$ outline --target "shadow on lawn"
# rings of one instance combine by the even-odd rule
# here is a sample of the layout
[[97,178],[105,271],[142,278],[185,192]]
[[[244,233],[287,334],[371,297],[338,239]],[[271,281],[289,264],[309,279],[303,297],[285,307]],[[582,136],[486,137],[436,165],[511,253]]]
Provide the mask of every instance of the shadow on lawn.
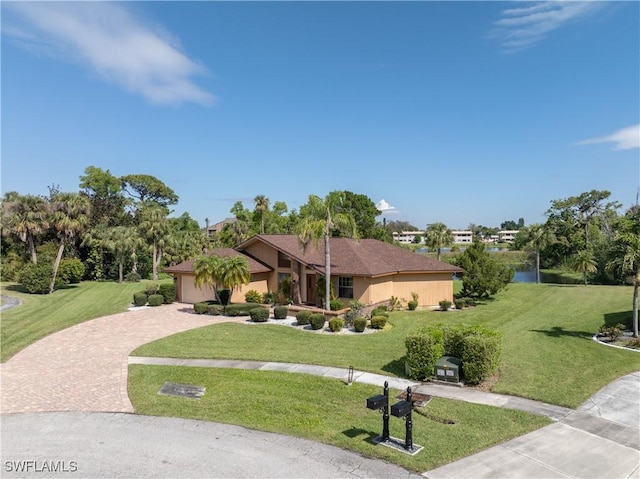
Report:
[[556,326],[547,330],[530,330],[530,331],[542,333],[550,337],[558,338],[563,337],[573,337],[585,339],[591,339],[595,333],[595,332],[576,331],[568,330],[558,326]]
[[381,369],[386,372],[393,374],[399,377],[404,377],[405,371],[405,357],[403,357],[392,361],[384,365]]
[[362,435],[366,435],[365,436],[364,440],[368,442],[373,444],[377,444],[375,440],[381,435],[379,433],[375,433],[361,428],[351,427],[351,428],[343,431],[342,434],[352,439]]
[[630,329],[632,324],[632,311],[620,311],[622,312],[608,313],[604,314],[604,324],[610,327],[615,326],[619,324],[624,324],[627,329]]

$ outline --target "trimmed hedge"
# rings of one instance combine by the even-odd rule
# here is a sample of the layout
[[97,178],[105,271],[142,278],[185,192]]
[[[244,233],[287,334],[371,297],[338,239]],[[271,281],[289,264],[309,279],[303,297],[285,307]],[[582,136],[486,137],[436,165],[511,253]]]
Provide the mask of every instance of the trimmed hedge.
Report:
[[171,283],[172,284],[161,284],[158,289],[158,294],[162,295],[164,304],[170,304],[176,301],[176,290],[175,285]]
[[433,374],[435,363],[443,356],[444,352],[442,337],[442,331],[436,330],[430,327],[425,327],[409,333],[405,339],[405,345],[407,349],[406,362],[407,371],[409,378],[421,381],[430,378]]
[[147,304],[147,294],[144,292],[138,292],[140,293],[135,293],[133,296],[133,304],[136,306],[143,306]]
[[201,302],[193,304],[194,312],[197,314],[205,314],[207,313],[207,309],[209,305],[207,302]]
[[288,307],[286,306],[276,306],[274,309],[274,319],[280,320],[281,319],[286,319],[286,318],[288,314]]
[[344,325],[344,320],[341,318],[333,318],[329,320],[329,327],[332,332],[340,332]]
[[63,258],[59,264],[58,275],[64,284],[77,284],[81,281],[85,271],[85,266],[78,258]]
[[310,317],[310,323],[312,327],[313,330],[318,330],[323,328],[326,321],[324,314],[320,313],[313,313]]
[[463,370],[465,381],[470,384],[477,384],[487,379],[497,370],[502,350],[501,335],[498,331],[490,332],[486,331],[481,334],[473,334],[465,337],[464,346],[464,350],[461,358],[463,363]]
[[224,311],[224,307],[218,304],[208,304],[206,308],[206,314],[215,316],[220,315],[222,315]]
[[364,317],[360,317],[355,319],[353,323],[355,332],[359,332],[359,333],[363,332],[366,328],[368,320]]
[[298,325],[302,326],[309,325],[310,323],[311,312],[307,310],[301,310],[303,311],[299,311],[296,315],[296,318]]
[[370,315],[371,317],[376,316],[383,315],[388,317],[388,310],[386,306],[382,305],[381,305],[372,310],[372,311]]
[[262,301],[262,296],[258,291],[254,290],[250,290],[245,293],[245,302],[250,303],[261,303]]
[[330,310],[332,311],[336,311],[340,310],[344,308],[344,303],[342,300],[338,299],[334,299],[330,300]]
[[385,326],[387,321],[387,317],[382,315],[376,315],[371,318],[371,327],[374,329],[384,329]]
[[443,311],[448,311],[450,308],[452,304],[451,301],[447,300],[443,300],[439,302],[440,309]]
[[251,310],[257,307],[260,307],[261,305],[257,303],[236,303],[238,304],[233,304],[226,306],[224,315],[232,317],[243,316],[249,316]]
[[164,297],[160,294],[153,294],[149,296],[148,296],[147,300],[149,306],[158,306],[162,305],[164,301]]
[[410,300],[407,304],[409,310],[412,311],[416,310],[418,305],[418,301],[414,300]]
[[269,311],[267,308],[260,306],[250,309],[249,314],[252,322],[267,322],[269,318]]

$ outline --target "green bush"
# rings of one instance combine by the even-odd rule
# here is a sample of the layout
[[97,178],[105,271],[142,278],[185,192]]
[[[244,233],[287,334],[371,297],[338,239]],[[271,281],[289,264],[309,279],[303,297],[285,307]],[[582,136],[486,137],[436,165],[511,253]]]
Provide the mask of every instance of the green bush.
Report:
[[158,294],[162,295],[164,304],[170,304],[176,301],[176,289],[174,283],[169,284],[161,284],[158,289]]
[[461,359],[463,354],[465,337],[469,334],[473,334],[473,327],[468,327],[463,325],[447,326],[438,325],[442,330],[443,343],[445,354],[451,356]]
[[407,304],[409,310],[412,311],[416,310],[418,305],[418,301],[414,300],[410,300]]
[[163,304],[164,298],[161,294],[153,294],[149,296],[148,296],[147,300],[149,306],[159,306]]
[[141,275],[136,272],[131,272],[127,274],[124,276],[125,282],[140,282],[141,280]]
[[276,306],[274,309],[274,318],[279,320],[282,319],[286,319],[286,318],[288,314],[288,307],[286,306]]
[[405,339],[405,345],[407,349],[406,362],[406,366],[409,378],[422,381],[430,378],[433,374],[435,363],[443,356],[444,350],[441,330],[426,327],[409,333]]
[[337,318],[337,317],[329,320],[329,327],[332,332],[340,332],[344,325],[344,320],[341,318]]
[[462,299],[455,299],[454,303],[456,309],[463,309],[466,305],[466,301]]
[[76,284],[80,282],[84,276],[85,268],[84,264],[79,259],[73,258],[66,258],[61,260],[57,275],[64,284]]
[[274,292],[269,291],[262,294],[262,298],[260,302],[263,304],[274,304],[275,300],[275,296],[276,296]]
[[355,332],[362,332],[366,329],[367,323],[367,319],[363,317],[360,317],[355,319],[353,323]]
[[450,308],[452,303],[448,300],[443,300],[439,302],[440,309],[443,311],[448,311]]
[[245,293],[245,302],[252,303],[261,303],[262,301],[262,295],[258,292],[255,290],[250,290]]
[[225,315],[232,317],[245,316],[249,316],[251,310],[257,307],[263,307],[259,304],[255,303],[239,303],[235,304],[232,304],[225,307]]
[[324,314],[320,313],[313,313],[310,317],[310,323],[312,327],[313,330],[318,330],[323,328],[326,321]]
[[41,262],[36,264],[32,263],[28,263],[20,270],[19,277],[20,282],[28,293],[37,294],[48,294],[53,271],[52,270],[52,264],[45,262]]
[[344,303],[342,300],[338,299],[332,299],[330,302],[330,308],[332,311],[336,311],[340,310],[344,308]]
[[465,337],[463,353],[461,358],[463,363],[462,367],[465,380],[467,384],[478,384],[487,379],[497,370],[502,349],[500,332],[485,330]]
[[309,325],[310,323],[311,312],[307,310],[301,310],[296,314],[296,318],[298,325],[302,326]]
[[208,304],[206,308],[206,314],[214,316],[222,315],[224,311],[224,307],[218,304]]
[[194,312],[197,314],[206,314],[207,312],[207,307],[210,305],[206,302],[201,302],[193,304]]
[[135,306],[143,306],[147,304],[147,296],[145,292],[138,292],[133,295],[133,302]]
[[382,315],[376,315],[371,318],[371,327],[374,329],[384,329],[385,326],[387,321],[387,317]]
[[386,306],[378,306],[371,312],[370,317],[379,316],[384,316],[388,318],[389,314],[387,309]]
[[263,306],[255,307],[249,311],[249,315],[251,319],[251,321],[256,322],[267,322],[269,318],[269,310]]

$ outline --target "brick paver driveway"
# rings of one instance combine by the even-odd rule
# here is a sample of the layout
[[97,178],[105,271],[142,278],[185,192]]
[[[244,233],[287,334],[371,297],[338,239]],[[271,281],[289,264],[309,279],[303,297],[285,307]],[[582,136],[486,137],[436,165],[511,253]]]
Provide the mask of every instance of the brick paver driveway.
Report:
[[0,409],[1,413],[67,411],[134,412],[127,393],[127,359],[130,352],[142,344],[186,330],[226,321],[244,321],[242,319],[193,314],[191,305],[175,303],[158,307],[139,309],[91,320],[53,334],[31,345],[0,366],[0,378],[1,392]]

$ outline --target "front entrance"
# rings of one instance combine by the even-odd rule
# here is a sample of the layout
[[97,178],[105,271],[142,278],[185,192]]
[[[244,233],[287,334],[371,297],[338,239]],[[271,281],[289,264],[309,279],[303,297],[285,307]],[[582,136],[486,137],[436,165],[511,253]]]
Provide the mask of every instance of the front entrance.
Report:
[[306,291],[306,303],[312,305],[316,305],[317,301],[317,280],[315,274],[307,274],[306,277],[307,286]]

